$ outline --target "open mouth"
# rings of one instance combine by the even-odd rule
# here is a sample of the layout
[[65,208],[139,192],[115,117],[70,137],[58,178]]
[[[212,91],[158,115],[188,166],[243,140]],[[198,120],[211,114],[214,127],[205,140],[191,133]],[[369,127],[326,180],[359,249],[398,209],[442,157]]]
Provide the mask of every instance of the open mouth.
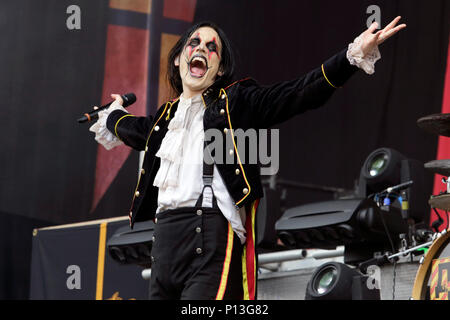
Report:
[[206,73],[208,69],[207,61],[206,58],[200,55],[197,55],[193,57],[189,63],[189,71],[191,76],[197,78],[202,78]]

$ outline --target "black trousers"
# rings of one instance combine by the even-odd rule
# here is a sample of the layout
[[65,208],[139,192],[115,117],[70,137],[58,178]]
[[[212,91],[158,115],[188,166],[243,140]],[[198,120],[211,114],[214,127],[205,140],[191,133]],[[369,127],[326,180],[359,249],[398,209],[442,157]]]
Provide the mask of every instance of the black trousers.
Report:
[[157,214],[152,251],[152,261],[150,285],[150,299],[186,299],[195,300],[218,299],[242,299],[243,295],[242,274],[242,252],[243,248],[238,237],[233,231],[230,224],[218,209],[211,208],[190,207],[164,211]]

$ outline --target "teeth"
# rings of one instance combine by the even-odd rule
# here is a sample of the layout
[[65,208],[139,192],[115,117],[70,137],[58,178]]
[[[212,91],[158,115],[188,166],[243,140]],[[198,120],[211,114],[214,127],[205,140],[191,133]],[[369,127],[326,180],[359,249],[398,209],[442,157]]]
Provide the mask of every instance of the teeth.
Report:
[[199,61],[203,63],[204,63],[204,58],[200,57],[196,57],[191,61]]

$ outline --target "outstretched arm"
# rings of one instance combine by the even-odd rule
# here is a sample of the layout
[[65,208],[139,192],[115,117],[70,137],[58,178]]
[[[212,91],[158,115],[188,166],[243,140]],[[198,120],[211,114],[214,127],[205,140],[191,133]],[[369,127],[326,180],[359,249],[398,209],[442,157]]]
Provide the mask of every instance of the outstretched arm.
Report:
[[378,50],[378,46],[404,28],[406,24],[396,25],[402,17],[397,17],[383,29],[374,33],[378,26],[377,22],[371,25],[367,30],[360,34],[350,46],[326,61],[319,67],[300,78],[275,84],[270,86],[259,86],[256,82],[252,82],[245,86],[243,85],[241,91],[241,97],[247,109],[242,111],[252,112],[254,122],[253,126],[266,128],[287,120],[296,115],[321,106],[329,99],[336,89],[340,87],[360,68],[369,73],[373,73],[373,64],[379,57],[370,62],[366,61]]

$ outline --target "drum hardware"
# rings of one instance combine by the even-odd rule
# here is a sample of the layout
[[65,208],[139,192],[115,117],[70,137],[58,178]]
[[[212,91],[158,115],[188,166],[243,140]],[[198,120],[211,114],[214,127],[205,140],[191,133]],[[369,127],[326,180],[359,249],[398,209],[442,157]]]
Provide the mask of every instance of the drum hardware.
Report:
[[443,177],[441,181],[445,184],[446,184],[447,189],[447,193],[450,193],[450,180],[448,177],[447,180],[444,178]]
[[407,239],[408,235],[406,234],[401,234],[399,235],[400,239],[400,248],[399,250],[400,252],[405,251],[408,249],[408,241]]
[[430,133],[436,134],[448,137],[450,137],[450,114],[435,114],[420,118],[417,122],[417,125],[422,129]]
[[[441,180],[446,186],[446,192],[440,192],[439,195],[434,196],[432,195],[429,200],[429,204],[436,214],[439,220],[432,222],[432,228],[437,232],[439,227],[443,224],[444,221],[436,209],[448,211],[450,210],[450,159],[444,159],[442,160],[435,160],[424,164],[425,168],[434,173],[444,176]],[[435,114],[420,118],[417,122],[417,124],[421,129],[434,134],[450,137],[450,113],[446,113],[444,114]]]
[[[398,260],[398,258],[404,256],[405,258],[408,254],[413,253],[420,249],[428,247],[433,244],[434,241],[429,241],[429,242],[419,245],[391,255],[385,254],[381,256],[371,259],[360,264],[358,267],[361,271],[361,272],[366,273],[368,267],[372,265],[382,266],[386,263],[390,262],[391,263]],[[421,259],[422,260],[423,256]]]
[[439,219],[432,223],[432,228],[437,232],[439,227],[443,224],[444,221],[439,213],[435,208],[447,211],[450,210],[450,160],[436,160],[428,162],[424,165],[426,169],[431,171],[436,174],[440,174],[446,176],[441,179],[441,182],[446,185],[446,192],[440,192],[440,194],[435,196],[432,195],[429,200],[429,204],[436,214]]
[[432,195],[429,200],[428,202],[431,208],[441,209],[442,210],[449,211],[450,209],[450,194],[448,193],[441,193],[438,195]]
[[422,256],[420,259],[419,264],[422,265],[424,261],[425,256]]
[[[409,227],[408,234],[400,234],[400,248],[398,252],[394,254],[395,250],[393,242],[390,238],[393,252],[391,254],[387,253],[361,263],[358,266],[361,272],[366,273],[367,269],[370,265],[374,265],[381,266],[387,263],[394,263],[401,257],[405,257],[411,253],[411,260],[415,254],[416,255],[425,254],[420,250],[426,248],[433,244],[433,243],[437,238],[446,233],[446,229],[441,233],[437,233],[432,234],[431,230],[423,229],[414,230],[414,224],[412,219],[409,219],[407,212],[401,216],[408,222]],[[396,198],[402,201],[402,196],[392,190],[398,191],[407,189],[413,182],[411,181],[394,187],[389,188],[377,194],[374,194],[374,199],[378,206],[385,211],[389,211],[389,207],[391,203],[391,198]],[[402,209],[406,211],[410,209],[402,205]],[[424,243],[417,245],[417,241],[427,241]],[[403,196],[406,196],[406,192],[401,192]],[[388,230],[386,230],[387,236],[390,237]]]
[[[440,265],[450,259],[450,232],[446,232],[449,230],[442,230],[444,231],[434,233],[431,240],[426,244],[430,244],[429,248],[425,255],[419,261],[420,266],[417,272],[412,292],[412,298],[415,300],[426,300],[435,298],[442,299],[436,292],[436,287],[431,284],[434,282],[440,284],[441,282],[443,274],[439,275]],[[433,277],[439,277],[434,279]]]
[[[381,266],[388,262],[392,262],[397,261],[399,257],[406,256],[411,253],[413,254],[420,249],[426,248],[430,246],[440,237],[446,234],[448,230],[443,230],[442,232],[433,234],[433,240],[427,242],[405,250],[399,252],[391,255],[385,254],[369,260],[360,264],[358,267],[361,271],[361,272],[366,273],[368,266],[374,265]],[[422,256],[419,262],[421,264],[423,263],[425,256]]]
[[438,220],[435,220],[432,224],[432,228],[437,232],[438,232],[439,228],[444,222],[444,221],[436,209],[436,208],[432,207],[434,208],[432,208],[438,217]]
[[[428,202],[430,206],[437,215],[438,220],[434,221],[431,225],[435,232],[431,235],[431,240],[423,244],[423,246],[429,245],[428,249],[419,261],[420,266],[417,272],[412,293],[411,300],[442,299],[448,299],[448,287],[441,288],[441,284],[444,279],[444,274],[441,267],[445,265],[450,259],[450,235],[445,228],[442,232],[438,232],[439,227],[443,224],[444,220],[436,209],[450,211],[450,160],[435,160],[425,164],[424,167],[434,173],[444,176],[441,180],[446,186],[446,192],[440,192],[439,195],[432,195]],[[418,126],[428,132],[444,136],[450,137],[450,114],[436,114],[421,118],[417,122]],[[419,229],[416,233],[416,237],[421,240],[430,237],[430,231],[423,229]]]
[[[410,253],[412,253],[418,250],[419,249],[429,247],[433,242],[434,241],[429,241],[429,242],[419,245],[416,246],[398,253],[392,255],[386,258],[389,260],[391,260],[394,258],[401,257],[402,255],[405,256]],[[445,235],[445,230],[443,232]]]
[[434,160],[428,162],[424,164],[424,168],[436,174],[442,175],[447,177],[450,176],[450,160]]
[[426,229],[420,228],[415,231],[414,236],[417,242],[427,242],[431,240],[434,234],[430,229]]

